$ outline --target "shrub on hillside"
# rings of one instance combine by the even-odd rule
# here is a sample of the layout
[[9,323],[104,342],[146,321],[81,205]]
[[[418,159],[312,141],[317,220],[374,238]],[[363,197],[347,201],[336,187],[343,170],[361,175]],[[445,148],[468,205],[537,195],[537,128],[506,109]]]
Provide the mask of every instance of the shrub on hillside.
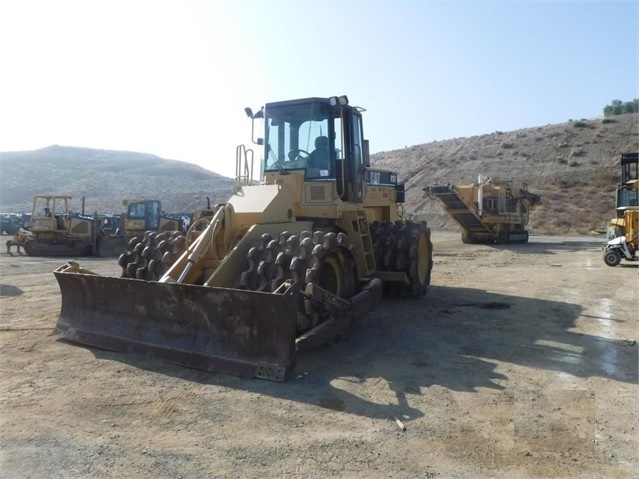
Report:
[[619,175],[617,172],[607,171],[599,174],[593,179],[592,184],[598,187],[607,187],[614,188],[617,183],[618,183],[619,179]]
[[639,99],[635,99],[631,101],[627,102],[623,102],[617,99],[611,102],[611,104],[605,106],[603,110],[605,117],[609,117],[626,113],[635,113],[639,112]]
[[573,157],[583,156],[585,153],[585,151],[581,148],[573,148],[570,153],[570,156]]

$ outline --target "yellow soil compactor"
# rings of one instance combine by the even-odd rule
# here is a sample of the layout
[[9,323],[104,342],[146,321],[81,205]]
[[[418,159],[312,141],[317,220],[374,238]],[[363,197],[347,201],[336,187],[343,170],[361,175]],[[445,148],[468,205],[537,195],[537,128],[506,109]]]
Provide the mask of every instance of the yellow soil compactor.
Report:
[[345,97],[312,98],[271,103],[255,113],[249,108],[245,109],[252,121],[263,119],[265,136],[253,141],[264,148],[259,185],[252,181],[252,150],[239,146],[236,153],[236,186],[230,198],[192,224],[185,236],[177,232],[149,232],[130,241],[130,249],[119,257],[122,277],[107,277],[91,273],[72,261],[54,271],[63,295],[57,330],[66,340],[116,351],[139,353],[199,369],[281,381],[289,377],[295,366],[297,352],[324,344],[346,331],[378,303],[383,291],[415,298],[423,297],[429,284],[432,265],[431,233],[425,222],[411,222],[400,217],[405,190],[394,173],[370,167],[368,141],[363,138],[362,108],[351,106]]

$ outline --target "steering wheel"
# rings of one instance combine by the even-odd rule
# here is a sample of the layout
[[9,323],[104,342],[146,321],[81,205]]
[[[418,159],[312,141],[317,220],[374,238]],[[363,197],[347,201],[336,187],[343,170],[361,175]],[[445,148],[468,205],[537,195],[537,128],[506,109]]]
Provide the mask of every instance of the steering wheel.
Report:
[[306,151],[301,149],[293,149],[288,153],[288,157],[290,161],[302,160],[306,160],[308,159],[310,155],[311,154]]

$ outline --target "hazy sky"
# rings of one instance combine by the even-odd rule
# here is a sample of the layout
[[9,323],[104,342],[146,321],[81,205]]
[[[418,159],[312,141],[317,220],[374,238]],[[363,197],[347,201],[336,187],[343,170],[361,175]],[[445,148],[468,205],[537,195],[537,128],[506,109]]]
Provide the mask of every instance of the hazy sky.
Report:
[[236,145],[250,142],[250,124],[243,107],[258,109],[266,102],[315,96],[348,95],[351,103],[365,108],[364,129],[373,153],[422,143],[601,116],[603,107],[616,98],[626,102],[639,97],[638,68],[639,3],[635,1],[578,2],[574,1],[485,2],[439,1],[135,1],[0,0],[0,151],[29,150],[58,145],[144,152],[197,164],[226,176],[234,176]]

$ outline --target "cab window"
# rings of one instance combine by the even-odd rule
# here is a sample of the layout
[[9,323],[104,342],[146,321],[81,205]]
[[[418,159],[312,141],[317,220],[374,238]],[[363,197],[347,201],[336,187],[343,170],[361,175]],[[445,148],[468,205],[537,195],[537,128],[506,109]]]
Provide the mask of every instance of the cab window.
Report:
[[264,171],[305,170],[306,178],[328,178],[332,173],[330,152],[325,166],[320,160],[325,160],[318,150],[319,144],[324,148],[326,138],[331,144],[330,121],[331,110],[330,105],[320,102],[276,106],[269,109],[267,113],[266,124],[266,139]]

